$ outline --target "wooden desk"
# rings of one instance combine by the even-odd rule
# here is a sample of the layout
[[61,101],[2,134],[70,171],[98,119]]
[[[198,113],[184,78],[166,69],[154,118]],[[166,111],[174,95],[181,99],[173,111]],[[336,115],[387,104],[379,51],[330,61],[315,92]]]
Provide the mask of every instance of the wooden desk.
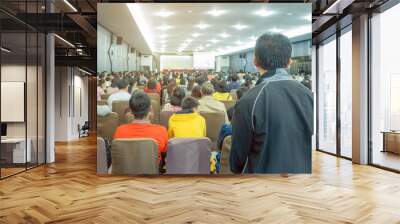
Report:
[[400,131],[392,132],[393,131],[390,131],[386,132],[382,132],[383,134],[383,152],[391,152],[393,153],[400,154]]

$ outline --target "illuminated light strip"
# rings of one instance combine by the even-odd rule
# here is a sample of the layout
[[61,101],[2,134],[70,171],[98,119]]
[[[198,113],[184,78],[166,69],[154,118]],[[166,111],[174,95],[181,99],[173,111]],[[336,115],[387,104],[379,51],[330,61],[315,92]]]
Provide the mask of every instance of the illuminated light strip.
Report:
[[87,71],[82,69],[78,67],[78,71],[79,70],[84,73],[89,75],[93,75]]
[[68,0],[64,0],[64,3],[68,5],[73,11],[78,12],[78,11]]
[[328,14],[330,10],[337,6],[337,4],[342,0],[336,0],[333,4],[326,9],[322,14]]
[[1,51],[3,51],[7,53],[10,53],[12,51],[6,48],[2,47],[1,46]]
[[56,34],[53,35],[68,45],[74,48],[75,48],[75,45],[71,43],[65,39],[60,36]]
[[148,28],[149,27],[145,21],[145,20],[142,14],[143,10],[141,8],[140,4],[130,3],[128,3],[126,4],[132,16],[142,35],[144,39],[151,51],[152,52],[156,51],[154,50],[153,41],[154,39],[151,33]]

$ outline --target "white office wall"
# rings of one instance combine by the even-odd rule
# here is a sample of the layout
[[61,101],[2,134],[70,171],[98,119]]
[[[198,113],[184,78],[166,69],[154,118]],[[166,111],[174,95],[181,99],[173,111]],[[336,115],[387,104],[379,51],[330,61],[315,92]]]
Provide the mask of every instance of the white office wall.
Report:
[[70,67],[56,67],[55,96],[55,114],[56,126],[55,141],[67,141],[79,138],[78,125],[83,125],[88,119],[88,78],[81,75],[83,75],[78,69]]
[[160,58],[160,70],[167,69],[192,69],[193,67],[193,57],[189,55],[161,55]]

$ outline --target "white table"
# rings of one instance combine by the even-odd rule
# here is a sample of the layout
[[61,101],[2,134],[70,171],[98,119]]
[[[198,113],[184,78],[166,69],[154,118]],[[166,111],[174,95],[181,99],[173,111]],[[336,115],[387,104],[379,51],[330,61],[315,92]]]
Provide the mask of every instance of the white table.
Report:
[[[3,152],[3,147],[7,147],[6,148],[7,151],[11,146],[13,151],[12,156],[12,162],[15,163],[22,163],[31,162],[31,148],[32,142],[30,138],[27,138],[25,143],[25,138],[4,138],[6,139],[1,139],[2,149]],[[25,152],[25,148],[26,142],[28,143]]]

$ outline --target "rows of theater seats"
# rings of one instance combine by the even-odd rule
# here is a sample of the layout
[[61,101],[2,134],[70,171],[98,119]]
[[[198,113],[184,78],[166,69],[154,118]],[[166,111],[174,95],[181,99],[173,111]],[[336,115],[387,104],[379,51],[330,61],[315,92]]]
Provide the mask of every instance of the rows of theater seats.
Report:
[[[109,173],[118,175],[121,174],[160,174],[159,165],[157,162],[157,145],[153,139],[114,139],[113,136],[118,126],[127,123],[131,123],[134,117],[130,111],[128,101],[114,101],[112,107],[112,112],[104,116],[97,116],[97,123],[98,148],[97,155],[97,170],[98,174],[104,174]],[[219,136],[219,132],[225,121],[225,114],[221,112],[200,112],[200,115],[204,117],[206,121],[206,134],[207,138],[174,138],[168,140],[166,174],[210,174],[210,159],[211,151],[217,151],[217,141]],[[151,99],[152,110],[151,123],[156,124],[160,124],[168,129],[168,123],[170,116],[175,112],[167,111],[161,111],[160,98],[159,94],[155,93],[147,93]],[[221,163],[220,174],[230,174],[229,161],[229,157],[231,141],[231,136],[227,136],[224,140],[221,152]],[[111,157],[112,165],[109,170],[107,166],[106,147],[111,147]],[[235,105],[235,100],[229,101],[222,101],[227,109]],[[100,105],[106,105],[107,101],[108,95],[102,95],[102,100],[97,102]],[[236,96],[233,91],[232,96]]]

